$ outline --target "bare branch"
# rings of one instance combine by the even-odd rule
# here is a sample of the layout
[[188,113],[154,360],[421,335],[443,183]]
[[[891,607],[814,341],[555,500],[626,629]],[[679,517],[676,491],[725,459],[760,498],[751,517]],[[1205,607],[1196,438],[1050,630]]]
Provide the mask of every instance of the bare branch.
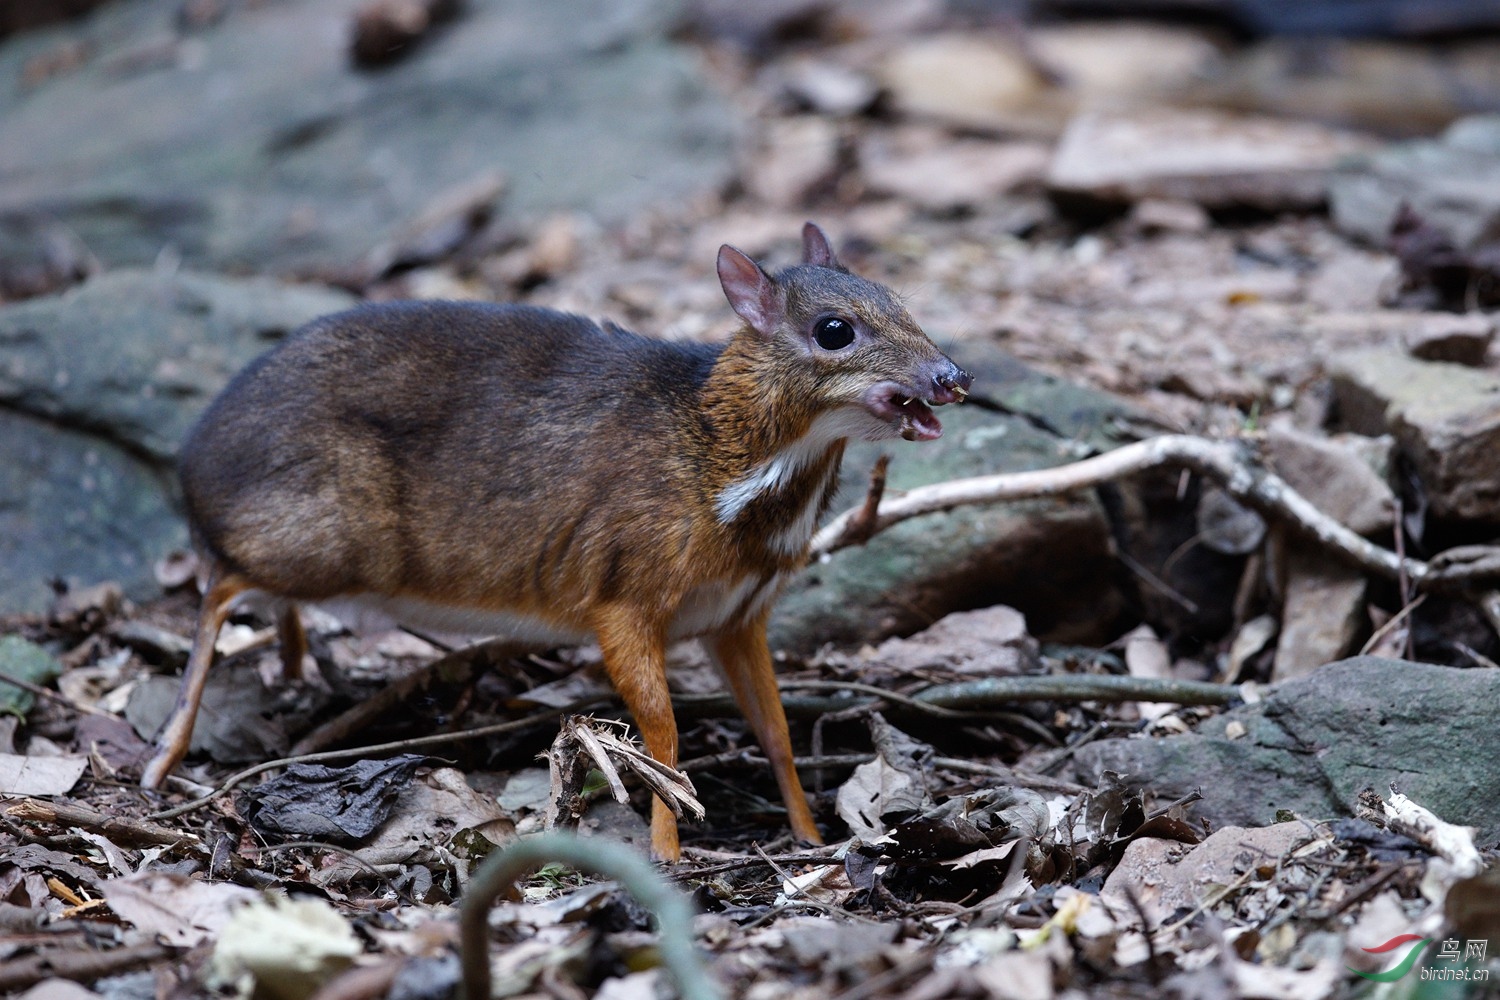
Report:
[[[1287,483],[1255,462],[1246,441],[1213,441],[1189,435],[1166,435],[1127,445],[1096,457],[1054,468],[961,479],[914,489],[883,503],[873,526],[876,532],[918,515],[946,511],[967,505],[1066,495],[1158,467],[1185,467],[1213,481],[1235,499],[1265,516],[1289,524],[1342,560],[1373,574],[1396,581],[1404,573],[1419,588],[1467,582],[1500,574],[1500,552],[1485,549],[1441,565],[1402,557],[1378,546],[1320,512]],[[852,544],[845,538],[849,523],[861,517],[863,507],[840,514],[814,537],[810,552],[816,558]]]

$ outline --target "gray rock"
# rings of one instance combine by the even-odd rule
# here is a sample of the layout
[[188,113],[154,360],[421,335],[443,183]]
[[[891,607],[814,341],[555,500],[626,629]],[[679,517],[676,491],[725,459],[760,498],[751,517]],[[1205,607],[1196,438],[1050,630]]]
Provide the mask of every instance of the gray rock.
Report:
[[1430,516],[1438,519],[1500,524],[1500,380],[1494,374],[1455,364],[1413,359],[1391,351],[1376,349],[1339,354],[1329,364],[1340,428],[1371,436],[1389,432],[1418,478],[1428,500]]
[[1361,443],[1316,436],[1283,425],[1269,429],[1266,439],[1269,467],[1323,513],[1361,535],[1386,535],[1393,525],[1395,498],[1390,485],[1356,450],[1371,439],[1360,439]]
[[[1105,740],[1083,746],[1074,753],[1072,778],[1085,783],[1097,782],[1106,768],[1125,774],[1131,787],[1149,788],[1161,802],[1198,790],[1204,794],[1197,813],[1218,825],[1264,826],[1275,821],[1277,810],[1292,810],[1312,820],[1350,815],[1358,792],[1369,785],[1384,793],[1390,783],[1449,822],[1476,826],[1482,846],[1500,840],[1500,801],[1492,792],[1500,783],[1500,730],[1495,727],[1491,708],[1500,698],[1500,673],[1488,670],[1465,670],[1359,656],[1322,667],[1306,677],[1272,686],[1261,704],[1240,706],[1202,725],[1197,732],[1170,737]],[[1243,726],[1244,736],[1230,736]]]
[[62,295],[0,307],[0,403],[65,425],[87,429],[155,460],[170,460],[192,421],[233,374],[296,327],[313,318],[350,307],[356,301],[348,294],[319,287],[283,285],[268,279],[239,280],[191,274],[162,275],[138,271],[110,272]]
[[46,581],[58,577],[78,585],[116,579],[133,598],[156,593],[151,564],[187,539],[173,504],[176,488],[169,464],[186,429],[233,374],[291,330],[314,317],[350,306],[351,296],[322,288],[286,286],[264,279],[243,280],[124,271],[105,274],[61,296],[0,307],[0,429],[0,558],[7,569],[0,583],[0,610],[42,611],[50,596]]
[[1410,354],[1423,360],[1452,362],[1473,367],[1482,367],[1496,332],[1496,322],[1492,317],[1480,314],[1458,315],[1443,313],[1430,313],[1416,316],[1412,325],[1403,335],[1403,341]]
[[75,586],[116,579],[131,596],[140,597],[157,591],[152,575],[152,562],[171,549],[186,544],[186,532],[168,497],[170,487],[162,471],[103,438],[13,411],[0,409],[0,566],[0,608],[7,612],[44,612],[53,595],[48,583],[57,578]]
[[11,88],[2,96],[7,134],[0,151],[0,263],[32,261],[48,219],[62,221],[108,266],[150,263],[167,247],[193,266],[285,275],[366,269],[365,256],[446,195],[501,170],[509,176],[508,206],[521,214],[568,206],[608,215],[719,184],[730,176],[734,114],[701,80],[690,54],[667,38],[672,5],[566,0],[542,4],[475,3],[400,63],[374,73],[352,69],[346,44],[360,0],[309,0],[233,5],[221,23],[184,35],[176,26],[179,0],[140,0],[104,6],[83,23],[53,28],[0,49],[0,80],[15,81],[31,54],[70,42],[82,42],[93,55],[81,66],[25,91]]
[[1323,204],[1330,170],[1343,157],[1367,147],[1367,142],[1358,136],[1314,124],[1230,115],[1211,111],[1155,108],[1124,112],[1085,112],[1077,116],[1065,130],[1048,174],[1048,186],[1061,202],[1127,203],[1148,199],[1185,200],[1211,208],[1245,206],[1268,211],[1311,208]]
[[1376,245],[1384,246],[1399,207],[1405,202],[1420,218],[1446,232],[1460,250],[1471,251],[1493,239],[1500,226],[1500,114],[1465,118],[1453,124],[1440,138],[1400,143],[1350,159],[1335,172],[1330,182],[1329,201],[1333,221],[1340,230]]
[[1327,559],[1325,555],[1292,546],[1287,559],[1281,626],[1272,676],[1277,682],[1304,676],[1354,651],[1354,644],[1361,631],[1368,631],[1369,621],[1366,609],[1368,582],[1364,574]]
[[[882,532],[862,547],[843,550],[804,571],[779,602],[771,624],[772,646],[807,654],[825,643],[856,645],[918,630],[955,611],[1005,604],[1021,610],[1035,635],[1060,641],[1106,641],[1125,600],[1115,585],[1109,528],[1103,510],[1092,493],[1072,497],[965,508],[915,519]],[[956,347],[955,360],[976,374],[975,394],[1001,404],[1019,417],[972,404],[939,411],[946,430],[939,441],[922,444],[856,445],[849,449],[844,464],[844,486],[833,508],[837,512],[861,502],[867,486],[866,473],[882,450],[892,456],[887,488],[899,490],[953,478],[1058,465],[1080,458],[1079,441],[1104,449],[1119,442],[1112,435],[1113,423],[1134,416],[1120,400],[1039,374],[979,341]]]

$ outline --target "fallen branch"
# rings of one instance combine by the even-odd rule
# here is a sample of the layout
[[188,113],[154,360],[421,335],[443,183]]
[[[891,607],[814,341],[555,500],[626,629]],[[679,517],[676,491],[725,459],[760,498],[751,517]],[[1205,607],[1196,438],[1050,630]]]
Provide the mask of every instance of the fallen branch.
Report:
[[[1398,581],[1403,573],[1419,588],[1500,577],[1500,548],[1470,546],[1431,563],[1402,557],[1362,537],[1321,512],[1283,480],[1255,462],[1245,441],[1214,441],[1189,435],[1166,435],[1126,445],[1102,455],[1054,468],[955,480],[914,489],[882,503],[871,534],[922,514],[942,512],[969,505],[1066,495],[1157,467],[1185,467],[1215,482],[1237,501],[1265,516],[1289,524],[1346,562],[1384,578]],[[816,558],[857,543],[867,523],[862,506],[839,515],[814,536],[810,554]]]
[[20,822],[83,828],[101,833],[116,843],[132,845],[181,846],[202,848],[202,841],[194,834],[70,804],[25,797],[8,801],[0,805],[0,814]]

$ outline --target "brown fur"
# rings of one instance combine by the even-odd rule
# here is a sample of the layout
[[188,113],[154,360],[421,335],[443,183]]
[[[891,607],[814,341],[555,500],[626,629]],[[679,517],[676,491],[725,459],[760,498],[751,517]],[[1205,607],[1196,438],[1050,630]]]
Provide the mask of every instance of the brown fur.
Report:
[[[558,630],[597,636],[608,671],[656,758],[675,764],[678,740],[665,681],[665,649],[675,630],[704,635],[776,770],[798,836],[819,837],[797,780],[764,633],[773,593],[807,558],[800,526],[825,510],[834,492],[844,438],[808,440],[818,421],[878,383],[967,388],[968,378],[932,345],[890,291],[839,269],[822,233],[810,225],[804,236],[808,262],[770,278],[735,250],[720,251],[720,274],[732,304],[748,322],[724,347],[666,343],[572,316],[531,307],[433,302],[369,305],[310,324],[240,374],[208,410],[184,446],[180,468],[190,525],[213,573],[177,716],[144,780],[158,785],[183,755],[215,634],[230,602],[247,588],[296,602],[355,595],[414,598],[448,607],[507,612]],[[814,323],[833,312],[859,327],[860,341],[844,351],[821,351],[809,338]],[[791,448],[805,461],[784,463],[786,475],[758,492],[740,486],[741,503],[726,520],[726,495]],[[689,629],[692,603],[714,586],[735,598],[735,607]],[[659,802],[653,811],[653,851],[677,857],[676,826]],[[301,633],[292,617],[280,632],[300,663]],[[935,401],[961,398],[938,387]]]

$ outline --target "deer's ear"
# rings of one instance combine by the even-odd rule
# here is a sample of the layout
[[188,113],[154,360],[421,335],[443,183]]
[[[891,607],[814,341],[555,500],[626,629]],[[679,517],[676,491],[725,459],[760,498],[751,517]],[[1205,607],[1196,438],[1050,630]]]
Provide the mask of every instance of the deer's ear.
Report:
[[804,263],[811,265],[829,268],[841,269],[826,233],[813,222],[809,221],[804,224],[802,233],[803,243]]
[[752,329],[766,337],[772,336],[785,319],[786,307],[784,296],[774,281],[756,262],[740,251],[726,244],[720,248],[717,260],[717,270],[723,290],[732,308]]

